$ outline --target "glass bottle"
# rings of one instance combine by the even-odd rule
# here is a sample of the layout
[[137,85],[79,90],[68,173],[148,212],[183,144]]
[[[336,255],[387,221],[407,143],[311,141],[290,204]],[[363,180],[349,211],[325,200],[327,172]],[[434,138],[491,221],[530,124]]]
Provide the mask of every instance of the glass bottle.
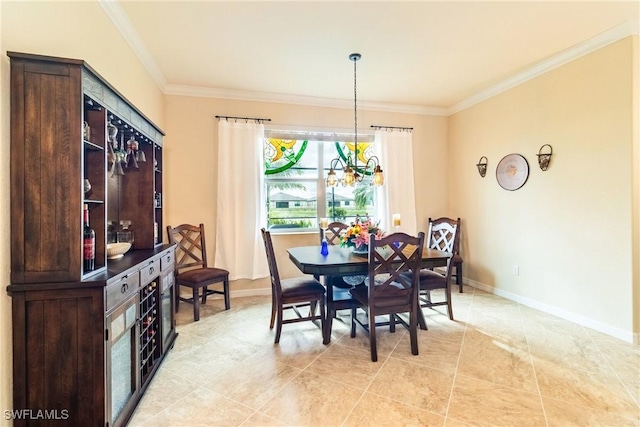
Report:
[[83,235],[83,268],[84,272],[88,272],[95,269],[95,231],[90,227],[89,222],[89,214],[88,205],[84,203],[83,220],[84,224]]

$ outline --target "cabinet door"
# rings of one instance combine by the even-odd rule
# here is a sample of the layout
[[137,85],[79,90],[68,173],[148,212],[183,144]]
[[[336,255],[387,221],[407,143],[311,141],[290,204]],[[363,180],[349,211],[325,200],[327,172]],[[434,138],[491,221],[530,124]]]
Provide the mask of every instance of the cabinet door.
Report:
[[175,333],[175,299],[174,272],[173,269],[162,272],[161,281],[161,292],[160,296],[161,302],[160,306],[161,316],[162,349],[163,353],[169,350],[173,344]]
[[21,58],[11,58],[11,229],[11,279],[12,283],[55,282],[80,280],[82,263],[82,215],[81,198],[82,194],[81,123],[81,67],[74,64],[25,60]]
[[131,413],[136,402],[135,398],[137,391],[138,378],[137,335],[136,327],[138,316],[137,291],[129,298],[129,300],[107,317],[108,335],[106,348],[107,358],[107,390],[106,409],[110,425],[119,425],[123,423],[119,420],[121,415]]
[[[12,298],[13,330],[13,367],[14,408],[25,408],[55,410],[61,417],[67,417],[63,424],[81,426],[93,426],[104,425],[105,376],[104,371],[104,320],[103,287],[77,289],[61,289],[13,293]],[[16,421],[16,426],[29,424],[28,420]]]

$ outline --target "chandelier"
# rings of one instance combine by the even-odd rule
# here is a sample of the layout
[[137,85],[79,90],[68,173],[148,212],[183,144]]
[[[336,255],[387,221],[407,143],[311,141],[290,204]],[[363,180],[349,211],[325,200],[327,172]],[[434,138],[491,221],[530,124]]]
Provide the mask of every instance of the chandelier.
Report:
[[[338,156],[330,162],[330,168],[326,180],[327,187],[335,187],[340,183],[344,186],[353,186],[357,183],[362,182],[365,176],[371,176],[371,180],[370,185],[379,186],[384,185],[384,177],[379,160],[376,156],[371,156],[364,165],[358,166],[358,159],[359,155],[358,148],[357,107],[357,70],[356,63],[362,56],[358,53],[353,53],[348,57],[354,64],[354,146],[353,150],[354,154],[352,161],[350,152],[347,156],[346,163]],[[342,175],[339,179],[336,173],[336,169],[342,170]]]

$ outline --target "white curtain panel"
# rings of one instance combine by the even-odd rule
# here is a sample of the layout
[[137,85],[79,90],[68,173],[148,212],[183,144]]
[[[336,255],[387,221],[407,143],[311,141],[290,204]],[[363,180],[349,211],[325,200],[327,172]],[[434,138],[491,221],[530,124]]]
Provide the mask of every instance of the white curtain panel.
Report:
[[215,266],[229,270],[231,280],[264,278],[269,276],[264,244],[261,235],[260,228],[266,221],[264,210],[265,197],[263,147],[264,124],[255,122],[218,120],[218,179]]
[[375,132],[375,150],[379,155],[385,178],[384,185],[376,188],[378,200],[385,201],[376,205],[376,217],[381,219],[380,225],[386,233],[391,233],[397,230],[392,224],[392,214],[400,214],[401,222],[399,230],[411,235],[418,235],[416,215],[413,165],[412,132],[402,130],[386,130],[380,129]]

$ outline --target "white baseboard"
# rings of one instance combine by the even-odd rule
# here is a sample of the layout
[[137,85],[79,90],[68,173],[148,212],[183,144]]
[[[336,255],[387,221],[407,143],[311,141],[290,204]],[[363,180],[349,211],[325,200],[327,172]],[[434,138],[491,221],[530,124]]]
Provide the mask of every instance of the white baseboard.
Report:
[[267,288],[252,289],[230,290],[230,298],[237,297],[265,296],[271,296],[271,287]]
[[484,284],[467,278],[463,278],[463,284],[471,286],[504,298],[572,322],[595,330],[631,343],[640,343],[640,333],[634,333],[630,331],[622,330],[575,313],[570,312],[533,300],[499,289]]

